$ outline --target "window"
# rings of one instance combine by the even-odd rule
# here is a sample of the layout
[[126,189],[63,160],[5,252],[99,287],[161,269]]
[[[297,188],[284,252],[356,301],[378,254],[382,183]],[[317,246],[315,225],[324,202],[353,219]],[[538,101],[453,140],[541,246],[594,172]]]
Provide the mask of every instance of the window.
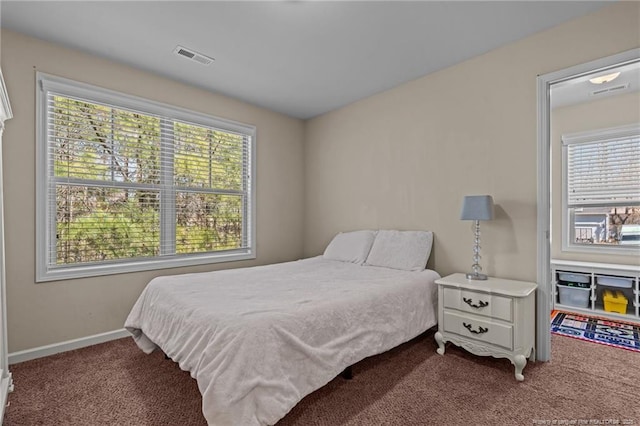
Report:
[[38,73],[37,230],[37,280],[42,281],[255,258],[253,145],[255,141],[255,128],[154,102],[63,79]]
[[563,250],[611,251],[618,252],[630,251],[634,253],[640,250],[640,124],[633,125],[591,132],[563,136],[563,202],[565,214],[563,221]]

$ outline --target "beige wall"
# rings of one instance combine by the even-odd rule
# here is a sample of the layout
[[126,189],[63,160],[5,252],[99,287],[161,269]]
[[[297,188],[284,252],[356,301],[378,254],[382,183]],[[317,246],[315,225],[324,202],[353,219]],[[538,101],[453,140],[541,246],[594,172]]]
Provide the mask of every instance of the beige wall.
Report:
[[[122,328],[129,310],[148,281],[156,275],[200,271],[292,260],[301,257],[303,249],[303,150],[304,122],[222,96],[210,93],[132,68],[8,31],[2,31],[2,67],[15,117],[6,123],[4,138],[4,162],[7,298],[9,351],[13,352]],[[35,76],[37,70],[257,126],[257,260],[239,262],[43,283],[35,283]]]
[[497,204],[496,220],[482,223],[483,266],[487,273],[508,278],[536,280],[536,250],[537,122],[536,76],[640,46],[640,2],[619,2],[591,15],[567,23],[326,114],[308,122],[305,131],[305,255],[319,254],[337,231],[362,228],[430,229],[436,234],[430,265],[441,274],[470,270],[472,238],[470,223],[458,220],[463,195],[490,193]]
[[[8,302],[9,352],[17,351],[121,328],[128,311],[148,281],[158,275],[278,262],[321,253],[333,235],[340,230],[371,228],[425,229],[435,230],[435,244],[430,265],[442,274],[470,269],[472,240],[470,224],[457,220],[463,195],[491,193],[497,203],[496,220],[483,223],[483,265],[489,274],[531,280],[535,279],[536,247],[536,75],[542,74],[640,46],[640,4],[620,2],[590,16],[579,19],[364,100],[305,123],[231,99],[203,91],[132,68],[4,30],[1,35],[2,65],[15,117],[7,123],[4,140],[4,161]],[[35,169],[35,74],[38,70],[257,126],[258,258],[254,261],[34,284]]]
[[620,264],[631,264],[640,265],[640,257],[636,254],[622,254],[608,255],[588,253],[562,251],[562,236],[561,232],[562,222],[562,135],[608,128],[632,124],[640,122],[640,92],[636,92],[605,98],[595,101],[554,109],[551,114],[552,198],[552,234],[551,257],[556,259],[586,261]]

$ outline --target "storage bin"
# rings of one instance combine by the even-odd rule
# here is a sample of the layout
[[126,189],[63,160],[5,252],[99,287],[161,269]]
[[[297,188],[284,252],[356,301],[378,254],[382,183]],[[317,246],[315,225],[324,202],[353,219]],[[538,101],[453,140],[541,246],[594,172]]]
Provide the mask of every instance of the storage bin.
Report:
[[606,276],[596,276],[596,281],[598,285],[621,288],[632,288],[633,282],[633,278],[620,277]]
[[626,314],[628,300],[621,291],[603,290],[604,307],[605,311]]
[[[558,277],[559,281],[562,281],[567,283],[590,284],[590,274],[584,274],[569,272],[558,272]],[[585,286],[576,286],[579,287],[587,287]]]
[[588,308],[591,290],[590,287],[584,288],[569,286],[558,282],[557,287],[559,291],[559,296],[560,304],[565,305],[584,308]]

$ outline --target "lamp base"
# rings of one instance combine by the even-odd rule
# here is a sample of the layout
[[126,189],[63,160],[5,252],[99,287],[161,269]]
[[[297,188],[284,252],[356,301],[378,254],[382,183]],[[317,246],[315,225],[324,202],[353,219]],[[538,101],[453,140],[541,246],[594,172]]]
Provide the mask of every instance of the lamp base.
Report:
[[489,277],[485,274],[475,273],[468,273],[467,272],[466,277],[468,280],[487,280],[488,278]]

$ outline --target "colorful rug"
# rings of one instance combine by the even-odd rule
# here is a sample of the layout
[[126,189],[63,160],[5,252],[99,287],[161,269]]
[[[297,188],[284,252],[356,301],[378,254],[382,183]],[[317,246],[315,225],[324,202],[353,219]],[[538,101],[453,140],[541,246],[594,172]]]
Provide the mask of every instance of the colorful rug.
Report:
[[627,323],[600,318],[580,315],[573,313],[567,313],[560,311],[553,311],[551,314],[551,332],[555,334],[566,336],[624,349],[640,352],[640,325]]

